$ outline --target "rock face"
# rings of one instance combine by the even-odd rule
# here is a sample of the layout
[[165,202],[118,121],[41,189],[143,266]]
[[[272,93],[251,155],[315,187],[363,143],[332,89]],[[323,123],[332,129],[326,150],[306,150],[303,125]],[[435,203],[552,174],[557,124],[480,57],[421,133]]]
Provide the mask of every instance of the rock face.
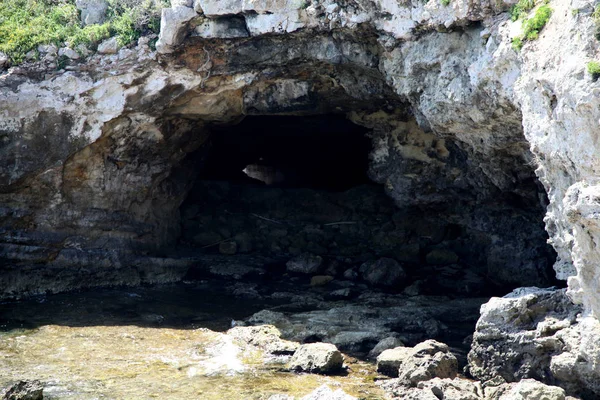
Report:
[[[368,170],[371,179],[381,184],[398,207],[393,236],[384,222],[376,242],[391,245],[403,225],[419,233],[419,243],[407,243],[381,256],[416,264],[437,248],[444,248],[477,275],[501,286],[544,285],[552,275],[553,254],[545,244],[543,191],[536,185],[529,145],[521,129],[522,113],[512,88],[520,73],[521,59],[509,46],[507,3],[453,0],[447,7],[438,2],[397,4],[389,1],[337,2],[330,1],[294,2],[204,1],[179,1],[163,11],[161,34],[154,53],[146,37],[134,46],[71,62],[67,70],[58,71],[50,60],[13,68],[2,76],[0,94],[1,119],[0,184],[3,271],[0,292],[4,296],[64,289],[50,274],[38,274],[42,268],[61,270],[80,286],[111,283],[102,274],[111,268],[122,283],[179,279],[180,275],[159,270],[166,264],[157,262],[176,245],[181,233],[180,210],[218,127],[236,124],[247,115],[317,115],[336,113],[369,130],[372,148]],[[147,256],[148,271],[125,276],[123,268],[132,257]],[[431,269],[456,259],[430,257]],[[90,279],[80,279],[84,264]],[[106,45],[103,53],[116,50]]]
[[469,358],[469,372],[478,379],[485,381],[515,382],[527,378],[532,378],[547,384],[560,386],[569,394],[591,399],[598,397],[600,393],[600,388],[597,383],[599,376],[593,360],[599,355],[597,343],[599,337],[598,322],[593,318],[580,318],[581,309],[573,306],[563,290],[530,288],[521,288],[502,298],[494,298],[482,306],[482,313],[477,325]]
[[290,369],[298,371],[322,373],[327,374],[335,373],[342,370],[344,358],[335,345],[324,343],[312,343],[303,345],[297,349],[289,363]]
[[[548,284],[553,275],[568,282],[568,296],[583,307],[580,321],[562,292],[525,290],[484,306],[470,358],[470,372],[482,380],[501,378],[508,382],[531,377],[589,396],[599,395],[596,367],[600,290],[598,245],[600,241],[597,126],[600,116],[597,79],[585,69],[599,49],[591,1],[552,0],[553,15],[537,39],[528,41],[519,53],[512,48],[511,40],[521,29],[521,21],[510,21],[507,11],[513,2],[453,0],[448,4],[435,1],[300,1],[184,0],[163,11],[161,35],[153,52],[146,37],[127,49],[102,48],[103,52],[84,59],[66,46],[56,53],[71,59],[68,69],[57,71],[55,56],[10,69],[0,75],[0,298],[104,284],[133,284],[181,279],[193,261],[168,255],[181,238],[181,208],[217,131],[250,115],[310,115],[336,113],[369,130],[372,147],[368,169],[370,179],[382,185],[399,210],[392,218],[394,227],[382,221],[377,243],[394,242],[402,228],[419,233],[419,241],[394,249],[396,262],[427,263],[427,271],[409,271],[419,278],[442,271],[444,276],[465,277],[476,285],[485,278],[500,288]],[[103,1],[78,1],[85,24],[100,19]],[[362,277],[377,284],[401,278],[385,273],[386,268],[372,268]],[[542,217],[558,258],[546,247]],[[467,272],[454,270],[457,263],[473,266]],[[199,241],[215,236],[205,231]],[[380,341],[384,331],[368,340]],[[433,331],[440,327],[430,323],[426,328]]]

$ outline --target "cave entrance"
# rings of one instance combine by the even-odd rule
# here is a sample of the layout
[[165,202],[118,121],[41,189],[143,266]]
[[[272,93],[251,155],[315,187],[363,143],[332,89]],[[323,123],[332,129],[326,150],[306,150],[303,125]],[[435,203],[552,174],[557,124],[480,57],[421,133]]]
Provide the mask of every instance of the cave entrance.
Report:
[[393,234],[385,240],[381,234],[381,226],[389,225],[395,210],[393,202],[384,192],[383,187],[370,181],[367,176],[371,143],[367,129],[354,124],[341,115],[324,115],[320,116],[261,116],[247,117],[235,126],[213,129],[209,144],[191,157],[197,168],[198,175],[188,196],[181,207],[182,229],[180,245],[202,254],[241,255],[258,255],[282,262],[294,257],[310,254],[322,258],[321,266],[311,272],[335,276],[374,255],[393,255]]
[[[524,197],[530,203],[505,201],[501,191],[491,200],[475,201],[469,192],[457,191],[431,179],[465,167],[464,159],[455,155],[444,161],[445,167],[434,170],[423,158],[410,159],[418,150],[410,143],[430,143],[409,140],[414,122],[401,123],[410,131],[398,139],[406,142],[406,159],[393,159],[392,181],[381,179],[382,167],[376,160],[381,133],[355,124],[340,113],[304,116],[247,116],[235,125],[211,125],[208,141],[185,159],[186,169],[194,172],[190,191],[178,210],[181,219],[178,249],[198,259],[197,267],[190,268],[189,278],[209,278],[217,276],[251,281],[255,278],[294,276],[306,285],[314,276],[335,280],[332,285],[365,285],[396,293],[468,296],[487,296],[504,294],[528,279],[533,282],[544,281],[554,256],[548,249],[543,226],[535,224],[543,210],[534,203],[538,197],[535,183],[528,183]],[[407,177],[423,177],[430,180],[415,197],[424,200],[398,204],[397,199],[413,199],[402,192],[411,185],[401,186]],[[427,157],[439,155],[439,145],[432,139]],[[455,201],[426,202],[438,195]],[[503,269],[521,271],[519,275],[505,273]],[[459,148],[448,142],[455,154],[461,154]],[[526,221],[530,230],[524,230],[522,221]],[[389,185],[399,193],[389,193]],[[420,131],[421,139],[429,134]],[[519,231],[520,236],[508,232]]]

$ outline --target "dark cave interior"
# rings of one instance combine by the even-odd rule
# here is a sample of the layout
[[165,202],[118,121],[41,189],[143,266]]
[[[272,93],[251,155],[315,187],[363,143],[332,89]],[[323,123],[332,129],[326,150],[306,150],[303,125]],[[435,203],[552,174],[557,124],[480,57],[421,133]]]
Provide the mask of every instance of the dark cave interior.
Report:
[[[235,126],[213,127],[208,144],[190,157],[198,173],[191,190],[180,209],[181,223],[180,248],[203,257],[220,257],[219,266],[211,267],[213,272],[232,262],[268,267],[270,276],[299,275],[285,266],[290,259],[317,256],[323,261],[308,274],[361,282],[395,293],[443,294],[461,296],[485,296],[503,294],[515,287],[513,283],[497,281],[486,265],[489,254],[493,254],[493,234],[480,231],[444,215],[444,211],[419,208],[398,208],[382,186],[368,179],[371,142],[368,129],[354,124],[343,115],[311,116],[249,116]],[[188,276],[202,277],[207,263],[205,258]],[[406,279],[396,279],[394,269],[402,271]],[[374,278],[368,271],[379,270]]]

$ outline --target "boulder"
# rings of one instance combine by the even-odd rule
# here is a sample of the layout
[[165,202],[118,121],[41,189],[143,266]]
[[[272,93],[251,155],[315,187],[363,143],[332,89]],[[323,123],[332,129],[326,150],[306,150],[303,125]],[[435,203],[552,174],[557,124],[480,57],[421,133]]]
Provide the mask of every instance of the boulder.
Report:
[[338,372],[342,370],[344,359],[342,355],[335,345],[323,343],[302,344],[297,350],[290,361],[290,369],[297,371],[322,373],[323,374],[329,374]]
[[410,349],[406,357],[401,361],[397,376],[404,385],[414,386],[419,382],[429,380],[436,377],[443,378],[456,378],[458,371],[458,362],[456,358],[450,351],[448,345],[432,340],[427,340]]
[[[562,289],[520,288],[501,298],[494,297],[481,307],[481,315],[477,323],[470,352],[468,356],[468,370],[472,376],[482,381],[499,380],[503,382],[513,382],[528,378],[551,384],[556,382],[557,378],[572,381],[574,387],[583,386],[579,379],[591,382],[597,380],[583,378],[586,372],[580,376],[573,367],[579,365],[584,369],[584,363],[575,363],[578,345],[573,345],[574,354],[564,352],[568,348],[571,341],[568,337],[575,323],[580,308],[573,305]],[[560,364],[566,360],[566,367],[551,369],[551,363],[555,360]],[[563,370],[568,371],[564,375],[559,372]]]
[[287,270],[291,272],[307,274],[313,274],[318,273],[322,265],[323,260],[320,256],[307,253],[303,253],[298,256],[293,258],[286,263]]
[[377,370],[378,372],[391,377],[398,377],[398,373],[400,366],[410,355],[412,349],[410,348],[400,346],[395,348],[382,351],[380,355],[377,358]]
[[404,343],[398,338],[393,336],[389,336],[379,341],[375,347],[369,352],[369,357],[375,358],[379,356],[382,352],[389,349],[393,349],[399,347],[404,347]]
[[406,273],[400,264],[394,260],[389,258],[381,258],[373,262],[364,264],[361,267],[362,274],[364,279],[371,284],[379,286],[394,287],[400,286],[404,284],[407,277]]
[[231,337],[244,343],[252,345],[259,348],[269,354],[274,355],[291,355],[301,346],[297,343],[281,339],[281,332],[275,327],[271,325],[260,325],[262,326],[236,327],[231,329],[226,333]]
[[554,386],[547,385],[533,379],[525,379],[517,383],[504,384],[497,387],[488,387],[485,391],[485,399],[488,400],[565,400],[566,397],[564,389]]
[[104,41],[99,44],[97,49],[99,53],[104,54],[115,54],[118,52],[119,48],[117,37],[113,37]]
[[43,388],[42,384],[38,381],[21,381],[8,388],[4,394],[1,400],[43,400]]

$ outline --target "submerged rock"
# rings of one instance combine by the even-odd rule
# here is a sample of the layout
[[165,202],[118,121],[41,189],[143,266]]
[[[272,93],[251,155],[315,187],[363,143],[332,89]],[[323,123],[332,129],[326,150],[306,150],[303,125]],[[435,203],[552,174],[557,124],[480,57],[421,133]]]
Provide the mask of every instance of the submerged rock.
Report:
[[290,369],[297,371],[322,373],[323,374],[330,374],[340,372],[343,366],[344,358],[335,345],[324,343],[312,343],[302,345],[297,349],[289,363]]

